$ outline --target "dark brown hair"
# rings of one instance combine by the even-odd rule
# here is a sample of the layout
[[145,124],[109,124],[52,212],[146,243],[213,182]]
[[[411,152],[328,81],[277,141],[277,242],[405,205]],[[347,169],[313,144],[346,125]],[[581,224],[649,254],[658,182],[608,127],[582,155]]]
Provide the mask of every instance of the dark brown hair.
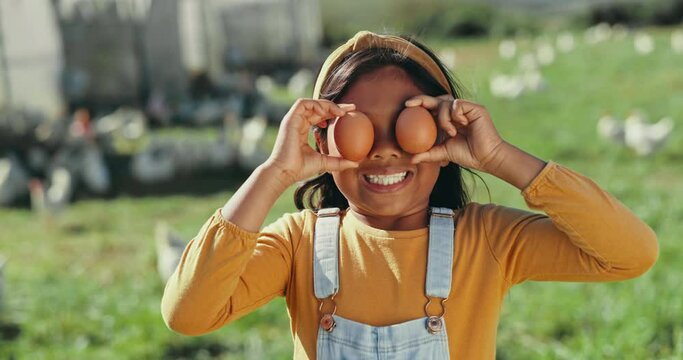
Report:
[[[448,93],[428,71],[402,53],[390,48],[368,48],[349,54],[333,69],[321,88],[320,98],[336,102],[345,95],[348,90],[358,78],[385,66],[394,65],[403,69],[415,84],[419,88],[426,94],[432,96],[438,96]],[[337,187],[330,173],[325,173],[300,184],[294,194],[295,205],[300,210],[307,208],[316,211],[321,208],[336,207],[344,210],[349,206],[348,201]],[[462,177],[461,167],[453,162],[442,168],[430,196],[429,206],[456,209],[462,208],[471,201]],[[424,45],[407,36],[401,36],[423,50],[433,59],[447,78],[451,92],[455,98],[461,98],[462,92],[462,87],[433,52]],[[313,131],[318,132],[322,142],[326,141],[326,128],[314,127]],[[468,169],[464,169],[474,175],[479,176]],[[316,143],[315,149],[319,151]]]

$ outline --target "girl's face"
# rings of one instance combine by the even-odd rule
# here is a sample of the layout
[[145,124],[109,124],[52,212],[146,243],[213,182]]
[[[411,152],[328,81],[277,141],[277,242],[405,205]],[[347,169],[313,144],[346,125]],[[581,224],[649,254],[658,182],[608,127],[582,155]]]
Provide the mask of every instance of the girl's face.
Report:
[[[374,144],[368,156],[359,162],[358,168],[335,172],[331,172],[338,188],[347,199],[351,210],[367,220],[369,224],[389,230],[405,227],[406,220],[412,217],[410,228],[426,226],[426,211],[428,207],[430,194],[438,178],[440,167],[448,164],[430,163],[410,164],[411,155],[401,149],[396,140],[394,130],[398,114],[405,108],[404,103],[407,99],[423,93],[413,82],[402,68],[395,66],[386,66],[358,78],[338,103],[351,103],[356,105],[356,109],[369,117],[374,127]],[[333,156],[341,156],[336,148],[327,149],[323,145],[322,150]]]

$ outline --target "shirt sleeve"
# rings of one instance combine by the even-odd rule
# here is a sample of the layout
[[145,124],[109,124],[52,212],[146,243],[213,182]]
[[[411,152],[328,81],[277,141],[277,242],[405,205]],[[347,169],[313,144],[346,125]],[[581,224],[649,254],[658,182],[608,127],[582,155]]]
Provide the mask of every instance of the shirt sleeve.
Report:
[[301,214],[287,214],[257,233],[249,232],[224,219],[218,209],[205,223],[196,237],[189,242],[173,275],[169,278],[163,295],[161,307],[163,318],[169,328],[177,332],[189,335],[198,335],[213,331],[266,303],[275,297],[284,295],[291,271],[295,243],[299,241],[301,234]]
[[486,205],[482,215],[487,239],[493,255],[499,263],[506,279],[511,285],[527,280],[588,281],[607,281],[633,278],[646,272],[655,262],[658,256],[658,245],[654,231],[616,199],[586,177],[550,161],[522,193],[527,205],[532,209],[541,210],[545,215],[496,205]]

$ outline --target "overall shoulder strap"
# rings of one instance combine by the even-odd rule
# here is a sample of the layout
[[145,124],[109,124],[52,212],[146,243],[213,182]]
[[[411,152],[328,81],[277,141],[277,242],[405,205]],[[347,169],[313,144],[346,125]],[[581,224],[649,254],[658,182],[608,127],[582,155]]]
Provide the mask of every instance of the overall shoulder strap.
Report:
[[444,299],[448,297],[451,289],[454,248],[454,240],[455,230],[454,211],[448,208],[440,208],[432,207],[431,212],[429,230],[429,238],[426,283],[426,296],[435,297]]
[[339,286],[338,261],[339,249],[339,227],[340,225],[339,208],[328,208],[318,210],[314,233],[313,256],[314,290],[316,298],[321,299],[337,293]]

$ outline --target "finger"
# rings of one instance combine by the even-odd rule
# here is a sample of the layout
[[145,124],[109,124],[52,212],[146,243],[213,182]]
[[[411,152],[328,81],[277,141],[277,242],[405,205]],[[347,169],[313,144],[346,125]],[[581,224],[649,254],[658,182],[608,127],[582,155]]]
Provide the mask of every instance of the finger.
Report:
[[347,110],[342,109],[336,104],[328,100],[317,100],[306,99],[302,100],[299,100],[299,106],[297,107],[299,112],[308,124],[310,126],[316,125],[321,122],[335,117],[344,115]]
[[[338,106],[338,110],[334,111],[335,115],[337,115],[337,117],[345,115],[347,112],[355,110],[355,104],[337,104],[331,103],[332,109],[334,109],[334,105]],[[319,128],[327,128],[329,125],[330,119],[324,119],[326,120],[320,122],[316,124]]]
[[426,152],[421,153],[413,155],[411,159],[411,164],[417,164],[423,162],[440,162],[444,160],[449,160],[445,145],[436,145]]
[[454,106],[458,106],[458,113],[462,115],[462,118],[466,125],[476,120],[485,115],[487,111],[484,106],[473,102],[461,99],[456,99]]
[[340,171],[353,168],[357,168],[359,165],[358,163],[345,159],[338,157],[336,157],[320,154],[321,168],[323,172],[332,171]]
[[417,95],[405,101],[404,106],[409,107],[422,106],[430,110],[436,109],[440,102],[438,98],[427,95]]
[[451,137],[455,137],[457,133],[457,129],[455,127],[452,122],[451,113],[451,106],[450,102],[446,101],[442,101],[439,106],[438,114],[437,116],[437,120],[441,128],[445,130]]
[[337,116],[342,116],[347,112],[355,110],[355,104],[337,104],[329,100],[322,99],[317,101],[325,111],[334,113]]
[[462,99],[458,99],[459,107],[460,105],[463,110],[463,115],[468,115],[469,113],[474,111],[481,110],[483,107],[479,104],[466,100]]
[[456,99],[452,102],[451,109],[451,115],[453,120],[461,124],[466,126],[469,122],[469,120],[465,114],[464,110],[465,102],[461,99]]
[[337,107],[323,102],[313,102],[312,105],[311,109],[313,113],[319,116],[324,118],[325,117],[332,114],[336,114],[341,112]]
[[339,108],[347,112],[355,110],[356,106],[355,104],[341,103],[342,104],[337,104]]
[[442,95],[435,97],[427,95],[421,94],[423,95],[418,95],[411,98],[405,101],[404,105],[407,107],[412,107],[422,105],[427,108],[432,109],[436,108],[441,100],[450,101],[454,99],[451,95],[447,94]]

